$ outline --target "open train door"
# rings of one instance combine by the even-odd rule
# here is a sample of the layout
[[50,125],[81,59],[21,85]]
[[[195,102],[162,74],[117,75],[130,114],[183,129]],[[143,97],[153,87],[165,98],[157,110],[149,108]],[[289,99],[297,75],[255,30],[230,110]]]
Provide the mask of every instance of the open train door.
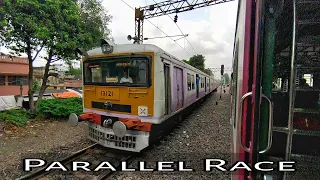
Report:
[[200,78],[198,74],[196,74],[196,97],[198,100],[199,96],[199,84]]
[[[232,164],[236,165],[239,161],[244,162],[250,166],[248,167],[254,167],[254,164],[259,161],[259,154],[264,153],[267,149],[259,149],[259,142],[260,106],[261,98],[266,100],[271,104],[270,99],[261,94],[261,67],[259,50],[260,46],[259,35],[261,23],[260,8],[261,8],[260,1],[248,0],[240,0],[238,6],[238,10],[236,31],[235,40],[233,66],[232,92],[231,113],[231,117],[230,122],[232,126]],[[232,180],[257,179],[258,174],[253,168],[251,172],[244,169],[235,169],[232,175]],[[243,167],[240,163],[239,167]]]

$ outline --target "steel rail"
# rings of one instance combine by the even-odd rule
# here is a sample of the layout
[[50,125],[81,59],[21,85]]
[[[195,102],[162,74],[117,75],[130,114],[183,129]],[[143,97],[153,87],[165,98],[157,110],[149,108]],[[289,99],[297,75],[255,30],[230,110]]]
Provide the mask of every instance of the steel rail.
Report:
[[[127,162],[129,164],[131,163],[135,156],[133,155],[129,155],[121,159],[120,163],[116,166],[116,168],[117,170],[120,166],[121,168],[122,162],[125,162],[123,161]],[[115,171],[108,170],[108,171],[104,173],[99,176],[98,176],[97,180],[104,180],[106,179],[115,173],[117,172]]]
[[[77,158],[80,157],[85,154],[89,153],[88,150],[94,148],[98,146],[98,145],[99,144],[95,143],[74,153],[73,154],[68,156],[60,161],[62,163],[68,163]],[[48,171],[45,171],[46,167],[41,169],[40,169],[36,171],[21,177],[16,180],[36,179],[42,177],[47,174],[51,172]]]

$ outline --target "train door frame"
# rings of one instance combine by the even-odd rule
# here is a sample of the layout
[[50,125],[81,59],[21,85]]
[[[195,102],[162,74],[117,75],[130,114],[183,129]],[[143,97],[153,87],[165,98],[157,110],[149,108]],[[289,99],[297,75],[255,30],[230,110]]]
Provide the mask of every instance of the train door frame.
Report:
[[[260,80],[260,73],[259,64],[260,56],[259,52],[260,48],[259,36],[261,19],[257,18],[256,14],[259,18],[260,12],[261,2],[257,2],[248,0],[246,1],[239,1],[234,49],[234,57],[238,58],[233,60],[238,64],[234,64],[234,68],[233,72],[236,72],[234,80],[237,86],[232,94],[235,101],[236,102],[231,104],[233,113],[233,121],[232,140],[232,162],[243,161],[250,162],[250,166],[257,162],[259,151],[259,123],[260,97],[261,99],[260,89],[261,85]],[[241,169],[236,172],[232,175],[232,180],[256,179],[256,171],[249,172]]]
[[[173,70],[175,75],[174,80],[176,82],[177,86],[176,99],[177,97],[177,108],[174,110],[177,110],[183,108],[184,104],[184,80],[183,75],[184,73],[183,69],[177,66],[173,66]],[[181,82],[180,87],[179,85],[179,81]],[[179,76],[181,77],[178,77]]]
[[199,97],[199,81],[200,77],[199,74],[196,74],[196,99],[200,98]]
[[205,85],[204,89],[205,87],[205,92],[207,92],[207,87],[206,80],[207,82],[207,77],[205,77],[204,87]]
[[164,68],[164,77],[165,93],[165,115],[167,115],[171,113],[171,83],[170,73],[171,67],[170,69],[170,64],[164,63],[163,62]]

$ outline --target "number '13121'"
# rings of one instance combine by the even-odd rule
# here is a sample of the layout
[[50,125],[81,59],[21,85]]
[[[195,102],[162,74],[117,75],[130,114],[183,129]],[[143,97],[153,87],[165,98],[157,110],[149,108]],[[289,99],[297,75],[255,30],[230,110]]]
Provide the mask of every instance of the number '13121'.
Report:
[[113,91],[101,91],[101,96],[113,96]]

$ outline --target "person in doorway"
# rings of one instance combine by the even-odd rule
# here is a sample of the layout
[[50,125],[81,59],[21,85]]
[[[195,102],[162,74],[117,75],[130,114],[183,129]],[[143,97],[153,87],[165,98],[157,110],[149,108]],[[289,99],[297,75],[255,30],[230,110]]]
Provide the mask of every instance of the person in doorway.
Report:
[[124,72],[124,77],[121,78],[120,83],[133,83],[132,79],[130,76],[129,78],[126,70]]

